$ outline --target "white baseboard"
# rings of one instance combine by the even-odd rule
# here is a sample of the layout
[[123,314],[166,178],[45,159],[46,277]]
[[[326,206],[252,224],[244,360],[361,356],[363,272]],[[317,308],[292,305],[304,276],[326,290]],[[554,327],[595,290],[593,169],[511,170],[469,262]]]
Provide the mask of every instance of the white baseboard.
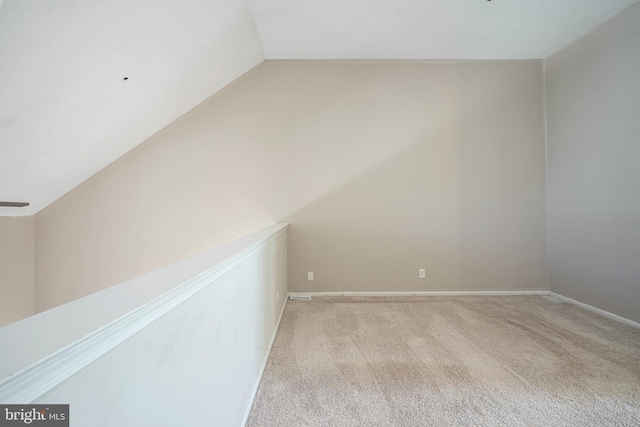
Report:
[[251,395],[250,401],[241,425],[241,427],[245,427],[249,417],[259,386],[270,355],[271,350],[274,343],[284,311],[287,305],[288,297],[286,297],[284,302],[276,325],[269,345],[266,352],[260,371],[253,389]]
[[606,311],[561,295],[554,292],[550,292],[550,295],[558,299],[575,305],[587,310],[601,315],[624,324],[640,329],[640,323],[634,321]]
[[290,292],[289,296],[299,297],[302,296],[379,296],[381,297],[386,296],[516,296],[535,295],[542,296],[549,295],[549,291],[543,290],[521,290],[517,291],[421,291],[399,292]]

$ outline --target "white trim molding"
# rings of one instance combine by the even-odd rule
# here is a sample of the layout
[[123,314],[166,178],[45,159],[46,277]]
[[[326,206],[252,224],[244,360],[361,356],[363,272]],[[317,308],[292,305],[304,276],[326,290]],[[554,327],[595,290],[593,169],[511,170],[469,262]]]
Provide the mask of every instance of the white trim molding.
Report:
[[606,317],[629,326],[640,329],[640,323],[634,321],[623,317],[575,300],[570,298],[554,292],[550,292],[550,296],[552,296],[560,300],[577,306],[587,310]]
[[358,297],[369,296],[377,297],[400,296],[524,296],[529,295],[542,296],[549,295],[549,291],[543,290],[522,290],[520,291],[418,291],[396,292],[370,292],[366,291],[362,292],[290,292],[289,295],[294,297],[315,296],[319,297],[326,296],[354,296]]
[[132,311],[87,335],[1,380],[0,385],[0,402],[7,404],[23,404],[30,403],[70,377],[139,331],[202,290],[257,252],[287,230],[287,224],[279,224],[270,228],[267,235],[243,248],[195,277],[182,283],[178,283],[175,288],[141,305]]

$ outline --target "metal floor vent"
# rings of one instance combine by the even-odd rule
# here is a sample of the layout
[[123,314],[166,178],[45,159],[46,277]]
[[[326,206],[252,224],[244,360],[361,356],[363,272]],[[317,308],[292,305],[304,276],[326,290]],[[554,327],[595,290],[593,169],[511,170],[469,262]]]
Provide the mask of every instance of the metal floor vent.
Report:
[[563,301],[559,299],[552,296],[542,296],[546,299],[556,303],[562,303]]
[[312,298],[311,296],[305,295],[290,295],[289,298],[291,300],[311,300]]

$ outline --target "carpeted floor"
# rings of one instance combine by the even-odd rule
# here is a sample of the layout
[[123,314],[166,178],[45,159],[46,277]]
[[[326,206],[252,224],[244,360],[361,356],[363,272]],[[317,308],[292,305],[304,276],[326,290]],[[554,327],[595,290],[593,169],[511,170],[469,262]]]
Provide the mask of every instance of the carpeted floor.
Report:
[[328,426],[640,426],[640,330],[607,319],[566,303],[558,303],[536,296],[465,297],[326,297],[305,301],[288,301],[270,357],[247,424],[251,427]]

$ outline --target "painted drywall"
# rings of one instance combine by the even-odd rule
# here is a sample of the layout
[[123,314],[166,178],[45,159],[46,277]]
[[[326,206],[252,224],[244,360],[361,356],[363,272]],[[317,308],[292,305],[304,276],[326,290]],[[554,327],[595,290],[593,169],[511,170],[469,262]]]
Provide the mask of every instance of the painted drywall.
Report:
[[7,208],[0,210],[0,216],[26,216],[33,215],[264,60],[263,51],[250,11],[243,0],[68,1],[45,1],[13,0],[4,3],[0,12],[0,191],[3,200],[28,200],[32,205],[25,208]]
[[34,251],[34,217],[0,217],[0,327],[35,314]]
[[[180,425],[240,426],[251,405],[256,385],[285,301],[286,289],[286,235],[282,235],[211,285],[139,332],[40,398],[35,403],[66,403],[71,405],[73,424],[99,427],[152,425],[169,427]],[[279,291],[280,301],[275,300]]]
[[[289,222],[289,284],[293,291],[520,290],[547,290],[545,176],[542,97],[542,65],[540,61],[447,63],[389,62],[267,61],[113,164],[36,216],[36,286],[38,310],[49,308],[122,281],[274,222]],[[427,279],[418,279],[418,268],[427,268]],[[315,282],[306,282],[307,271],[315,271]]]
[[552,291],[632,320],[640,322],[640,166],[640,66],[640,3],[626,10],[599,28],[545,62],[548,132],[548,203],[550,287]]
[[[289,77],[302,87],[311,86],[311,91],[300,90],[309,112],[298,119],[293,105],[289,114],[304,124],[304,132],[294,132],[281,147],[290,153],[291,180],[287,194],[299,193],[301,199],[310,188],[317,196],[286,216],[290,224],[290,289],[297,291],[421,291],[444,290],[523,290],[546,289],[544,158],[542,115],[542,71],[540,62],[500,63],[337,65],[332,64],[306,65],[307,70]],[[426,279],[418,279],[418,269],[426,268]],[[307,271],[314,271],[314,282],[307,282]]]
[[[13,402],[24,393],[30,395],[34,383],[41,394],[34,403],[70,403],[72,426],[165,426],[188,425],[240,426],[250,407],[287,295],[287,235],[283,225],[279,224],[169,266],[161,270],[50,310],[0,330],[0,341],[15,351],[0,353],[0,384],[9,377],[28,380],[5,383],[0,389],[3,400]],[[52,356],[57,366],[59,384],[49,384],[50,371],[31,364],[61,348],[68,348],[65,357]],[[204,272],[199,278],[208,277],[200,291],[184,300],[183,276],[190,279]],[[176,300],[180,303],[167,313],[157,304],[159,300],[172,304]],[[88,334],[105,325],[107,333],[81,341]],[[138,331],[113,347],[113,339],[128,333],[131,328]],[[147,324],[146,316],[157,310],[165,313]],[[123,321],[121,316],[133,309],[138,309]],[[84,366],[87,356],[100,356]],[[26,368],[26,373],[10,377]],[[32,337],[25,343],[24,336]]]

